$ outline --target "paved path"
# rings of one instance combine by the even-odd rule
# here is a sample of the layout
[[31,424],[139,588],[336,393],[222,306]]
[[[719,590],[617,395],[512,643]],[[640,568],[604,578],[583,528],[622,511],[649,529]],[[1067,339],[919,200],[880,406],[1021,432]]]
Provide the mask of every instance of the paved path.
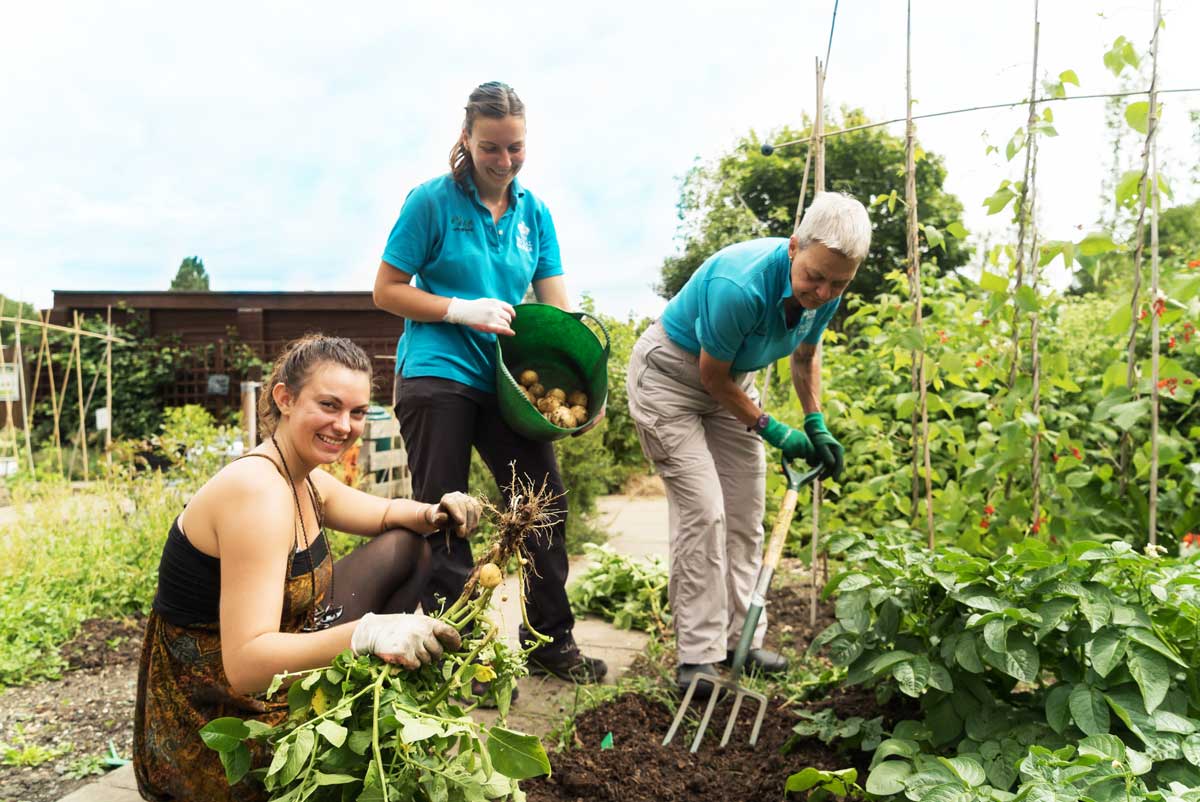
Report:
[[[664,497],[643,497],[607,496],[599,499],[599,522],[610,534],[609,545],[620,552],[634,556],[667,556],[667,505]],[[573,685],[552,678],[526,677],[519,682],[520,698],[510,711],[508,724],[515,729],[544,735],[559,726],[577,703],[577,693]],[[647,639],[646,633],[619,630],[597,618],[577,621],[574,635],[584,653],[605,659],[610,668],[606,683],[613,683],[623,675],[637,655],[644,650]],[[139,802],[132,766],[126,765],[62,798],[59,802]],[[503,587],[509,600],[500,608],[500,620],[508,642],[516,644],[520,615],[516,603],[515,582],[509,577]],[[586,568],[586,559],[574,558],[570,572],[576,576]],[[495,712],[480,710],[473,715],[484,721],[494,720]]]

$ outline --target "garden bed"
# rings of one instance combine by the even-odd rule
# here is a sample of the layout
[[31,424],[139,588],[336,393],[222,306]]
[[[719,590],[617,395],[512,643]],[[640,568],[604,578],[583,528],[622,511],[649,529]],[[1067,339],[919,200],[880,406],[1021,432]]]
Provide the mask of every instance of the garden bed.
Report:
[[[696,755],[688,751],[695,721],[666,748],[660,745],[673,717],[673,710],[659,701],[637,694],[624,694],[579,716],[574,723],[574,747],[551,754],[552,776],[524,784],[530,802],[572,802],[582,799],[592,802],[689,802],[741,800],[781,800],[788,776],[809,766],[832,771],[853,766],[864,772],[870,753],[843,755],[816,739],[803,739],[785,756],[779,750],[792,734],[792,727],[800,720],[795,708],[780,708],[782,699],[772,699],[756,747],[748,746],[751,715],[743,711],[729,745],[723,749],[717,746],[729,706],[728,702],[719,704],[705,741]],[[833,706],[838,718],[883,716],[890,723],[889,711],[879,708],[871,693],[856,690],[840,692],[803,708],[814,711]],[[601,743],[611,733],[612,749],[601,749]]]
[[136,695],[137,667],[144,627],[144,618],[85,621],[79,635],[62,647],[61,654],[69,668],[61,680],[52,680],[0,691],[0,778],[0,800],[20,800],[24,802],[54,802],[104,772],[102,764],[111,743],[117,754],[125,758],[131,757],[133,709]]

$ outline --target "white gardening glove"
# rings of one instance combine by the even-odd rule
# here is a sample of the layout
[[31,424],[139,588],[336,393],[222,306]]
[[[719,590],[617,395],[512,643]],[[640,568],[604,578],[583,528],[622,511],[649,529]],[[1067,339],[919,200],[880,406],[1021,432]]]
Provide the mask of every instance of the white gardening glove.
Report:
[[515,335],[510,325],[515,315],[513,307],[509,304],[494,298],[482,298],[471,300],[452,298],[443,320],[449,323],[465,325],[473,329],[483,332],[510,335]]
[[352,636],[351,649],[356,656],[363,654],[375,654],[390,663],[395,663],[412,670],[441,658],[445,647],[456,649],[462,645],[458,631],[444,622],[419,614],[391,614],[379,615],[368,613],[357,622]]
[[430,524],[437,530],[449,529],[460,537],[466,537],[477,528],[482,512],[482,505],[478,499],[468,494],[456,491],[445,494],[436,506],[432,505],[426,517]]

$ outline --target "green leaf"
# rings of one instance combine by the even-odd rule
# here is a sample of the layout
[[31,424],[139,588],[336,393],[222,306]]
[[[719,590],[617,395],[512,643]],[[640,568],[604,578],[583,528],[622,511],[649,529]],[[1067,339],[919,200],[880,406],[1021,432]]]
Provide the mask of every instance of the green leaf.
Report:
[[[1106,327],[1106,333],[1111,336],[1116,336],[1126,333],[1129,329],[1132,318],[1132,313],[1130,307],[1122,304],[1118,306],[1107,322]],[[1119,381],[1124,382],[1125,363],[1121,363],[1115,367],[1119,368],[1120,372]]]
[[909,660],[895,665],[892,670],[893,676],[896,680],[901,691],[907,695],[918,699],[928,686],[931,669],[929,660],[922,655],[918,655]]
[[315,744],[315,735],[311,729],[305,728],[296,731],[294,740],[290,742],[285,763],[278,772],[278,782],[280,786],[286,785],[294,780],[306,764]]
[[1089,735],[1079,741],[1079,754],[1084,755],[1094,755],[1110,761],[1115,760],[1123,762],[1126,760],[1126,745],[1117,736],[1109,734]]
[[900,343],[906,348],[913,350],[920,351],[924,350],[924,340],[922,330],[917,327],[909,327],[901,332],[899,339]]
[[1195,734],[1189,736],[1182,741],[1182,749],[1184,757],[1193,765],[1200,767],[1200,734]]
[[527,735],[499,727],[491,727],[488,731],[487,750],[496,771],[512,779],[521,780],[550,774],[551,768],[547,755],[539,739],[535,736]]
[[220,759],[226,774],[228,784],[233,785],[241,781],[251,767],[251,757],[248,747],[242,742],[234,749],[219,752]]
[[952,693],[954,689],[952,677],[946,667],[939,663],[932,663],[930,671],[929,686],[947,693]]
[[945,242],[942,233],[935,227],[931,225],[923,224],[922,229],[930,248],[940,248],[945,252]]
[[1054,731],[1061,735],[1065,732],[1070,722],[1070,712],[1068,704],[1071,688],[1063,684],[1058,684],[1051,689],[1046,699],[1045,711],[1047,722]]
[[1030,313],[1036,312],[1039,305],[1037,292],[1031,287],[1023,285],[1016,290],[1015,297],[1015,301],[1017,305],[1023,312]]
[[1109,414],[1115,425],[1125,431],[1129,431],[1149,415],[1150,403],[1148,399],[1141,399],[1114,405],[1109,409]]
[[1108,733],[1110,726],[1110,717],[1108,707],[1102,694],[1098,691],[1081,682],[1072,689],[1069,699],[1069,705],[1074,723],[1087,735],[1098,735]]
[[976,645],[976,635],[972,632],[963,632],[956,643],[954,653],[956,661],[964,669],[972,673],[982,673],[985,669],[979,657]]
[[1134,643],[1128,647],[1127,665],[1131,674],[1141,690],[1146,712],[1152,714],[1165,698],[1171,682],[1170,668],[1167,662],[1160,654],[1139,644]]
[[885,796],[902,793],[904,789],[904,781],[913,771],[912,767],[907,761],[886,761],[873,768],[867,778],[865,786],[866,792],[879,796]]
[[1125,110],[1125,118],[1129,125],[1143,135],[1148,134],[1149,130],[1149,112],[1150,108],[1149,101],[1137,101],[1130,104]]
[[790,793],[797,793],[809,790],[818,784],[826,780],[828,776],[827,772],[810,767],[808,767],[797,773],[791,775],[787,778],[786,783],[785,790]]
[[1059,81],[1065,84],[1069,83],[1078,87],[1080,84],[1079,80],[1074,70],[1068,69],[1060,73],[1059,77]]
[[1019,680],[1032,683],[1037,680],[1040,665],[1038,649],[1028,637],[1020,633],[1009,633],[1006,652],[1000,652],[989,649],[981,650],[984,661],[1007,674]]
[[359,778],[350,775],[325,773],[318,771],[314,774],[317,786],[321,786],[345,784],[358,782]]
[[445,727],[439,722],[422,718],[411,718],[404,721],[400,736],[403,742],[409,744],[415,743],[445,734]]
[[980,286],[986,291],[993,293],[1007,293],[1009,282],[1007,277],[1001,276],[986,271],[982,271],[980,279]]
[[346,727],[342,726],[331,720],[326,719],[316,726],[316,731],[335,747],[341,747],[346,740],[348,733]]
[[983,767],[973,758],[962,756],[952,758],[938,757],[939,762],[951,769],[957,778],[961,780],[970,787],[978,787],[986,781],[986,777]]
[[219,752],[230,752],[242,745],[242,741],[250,736],[250,730],[242,720],[234,717],[223,717],[212,720],[200,730],[201,739],[209,748]]
[[1003,211],[1008,204],[1016,197],[1015,193],[1007,187],[1002,187],[986,199],[983,205],[987,207],[988,214],[993,215]]
[[1118,245],[1112,240],[1111,235],[1106,232],[1093,232],[1086,235],[1075,247],[1081,256],[1093,256],[1102,255],[1119,249]]
[[1118,630],[1111,628],[1105,628],[1099,632],[1089,645],[1092,667],[1100,677],[1106,677],[1121,662],[1125,652],[1125,638]]
[[1115,188],[1114,193],[1118,204],[1125,207],[1132,207],[1138,199],[1138,190],[1140,186],[1143,173],[1139,168],[1123,172]]
[[1183,668],[1188,669],[1189,665],[1177,655],[1152,632],[1141,627],[1131,627],[1127,634],[1130,639],[1157,652]]
[[871,769],[883,762],[887,757],[898,756],[913,759],[920,753],[920,745],[915,741],[898,738],[888,738],[880,743],[873,754],[871,762]]
[[953,221],[946,226],[946,231],[954,237],[958,239],[964,239],[969,236],[969,232],[960,221]]

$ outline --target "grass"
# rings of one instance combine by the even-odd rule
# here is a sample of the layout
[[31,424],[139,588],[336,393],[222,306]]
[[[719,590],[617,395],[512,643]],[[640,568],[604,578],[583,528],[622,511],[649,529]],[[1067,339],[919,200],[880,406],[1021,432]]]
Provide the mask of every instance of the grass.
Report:
[[183,486],[167,483],[159,473],[95,484],[87,490],[73,491],[66,483],[48,482],[13,489],[17,521],[0,527],[0,586],[5,589],[0,601],[0,686],[23,685],[37,680],[58,678],[64,665],[58,648],[77,634],[82,623],[91,618],[121,616],[148,611],[155,590],[159,557],[169,525],[184,505]]

